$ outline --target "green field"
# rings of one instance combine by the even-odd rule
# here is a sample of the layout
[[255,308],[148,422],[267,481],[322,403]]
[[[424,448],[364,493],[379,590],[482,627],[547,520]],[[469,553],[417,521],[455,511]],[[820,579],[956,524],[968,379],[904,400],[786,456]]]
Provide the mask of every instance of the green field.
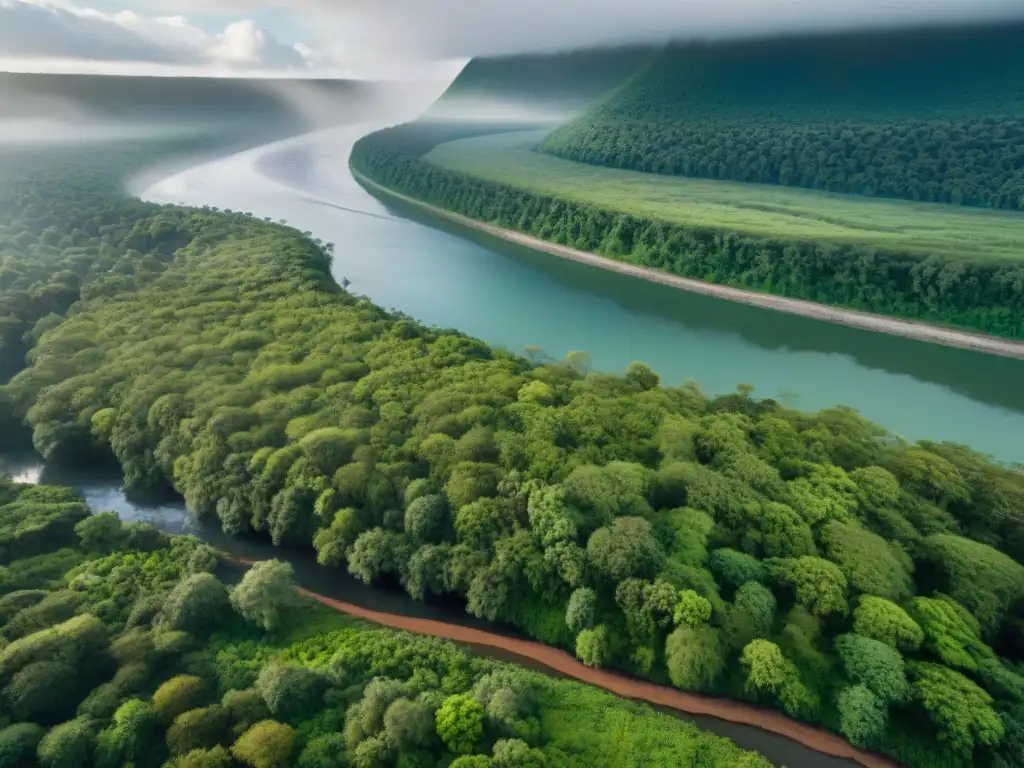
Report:
[[935,204],[831,194],[795,188],[663,176],[575,163],[532,151],[545,135],[541,130],[468,138],[440,145],[424,157],[431,163],[478,177],[642,217],[649,217],[687,226],[711,227],[758,235],[866,245],[885,250],[906,251],[971,258],[1024,259],[1024,214]]

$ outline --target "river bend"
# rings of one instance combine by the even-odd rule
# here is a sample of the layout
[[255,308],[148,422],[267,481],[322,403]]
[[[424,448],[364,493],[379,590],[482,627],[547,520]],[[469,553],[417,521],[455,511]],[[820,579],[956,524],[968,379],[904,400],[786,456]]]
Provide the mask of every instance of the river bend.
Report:
[[558,358],[573,350],[588,351],[597,370],[622,371],[633,361],[646,362],[672,386],[693,378],[711,395],[733,391],[738,383],[754,384],[756,395],[775,398],[806,411],[844,403],[903,438],[964,443],[1007,462],[1024,460],[1024,362],[879,334],[690,293],[543,254],[452,223],[396,201],[375,199],[352,178],[346,161],[353,142],[373,127],[362,123],[286,140],[201,165],[134,190],[150,200],[227,208],[280,219],[337,245],[333,272],[338,280],[348,279],[352,291],[432,325],[455,328],[516,352],[531,344]]
[[[282,141],[200,165],[154,181],[152,173],[131,190],[152,201],[242,210],[278,219],[337,244],[334,277],[382,306],[396,309],[432,325],[454,327],[515,352],[534,344],[556,358],[576,349],[588,351],[597,370],[622,371],[633,360],[645,361],[672,385],[691,377],[712,394],[732,391],[738,383],[753,383],[756,392],[809,411],[844,403],[906,438],[962,442],[1006,461],[1024,461],[1024,444],[1015,437],[1024,433],[1024,363],[860,331],[693,294],[561,260],[456,225],[400,203],[379,201],[357,184],[347,169],[351,143],[375,127],[364,123]],[[35,456],[0,456],[0,467],[22,481],[74,486],[95,510],[114,510],[125,520],[147,519],[171,533],[190,532],[244,561],[279,556],[294,563],[301,586],[360,615],[407,617],[414,623],[452,627],[430,633],[467,639],[479,650],[519,664],[565,675],[570,656],[551,664],[511,650],[529,641],[469,616],[457,606],[418,603],[398,592],[368,588],[343,572],[320,568],[308,553],[276,550],[264,541],[230,539],[214,527],[194,520],[179,499],[147,504],[126,497],[117,476],[42,466]],[[838,768],[855,764],[849,759],[814,751],[785,736],[711,716],[714,699],[688,705],[696,724],[763,754],[778,765]],[[476,632],[511,640],[505,649],[471,641]]]

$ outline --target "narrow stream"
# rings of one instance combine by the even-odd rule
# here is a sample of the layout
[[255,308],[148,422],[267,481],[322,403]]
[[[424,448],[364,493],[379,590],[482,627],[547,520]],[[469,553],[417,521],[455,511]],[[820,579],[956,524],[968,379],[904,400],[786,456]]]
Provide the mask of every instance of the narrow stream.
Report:
[[[557,358],[572,350],[589,351],[596,369],[619,372],[635,359],[649,363],[671,385],[693,377],[711,394],[732,391],[739,382],[754,383],[757,392],[809,411],[843,403],[909,439],[947,440],[966,444],[1005,461],[1024,461],[1024,366],[1021,362],[861,331],[687,293],[551,257],[430,216],[403,204],[376,200],[353,180],[346,164],[352,142],[375,126],[361,125],[285,141],[207,163],[153,182],[152,174],[132,190],[153,201],[219,206],[275,218],[338,244],[333,274],[351,281],[350,289],[433,325],[456,328],[515,351],[534,344]],[[0,467],[21,481],[74,486],[95,510],[113,510],[126,520],[150,520],[165,532],[191,533],[236,556],[255,559],[273,556],[292,562],[300,585],[327,596],[388,613],[425,618],[516,636],[514,632],[470,617],[457,605],[420,603],[399,591],[367,587],[343,571],[318,567],[309,552],[274,549],[266,540],[227,538],[217,527],[193,519],[179,498],[149,504],[126,498],[117,473],[44,466],[32,455],[0,455]],[[688,716],[673,710],[674,714],[789,767],[838,768],[855,764],[818,753],[786,738],[714,718]],[[477,649],[480,653],[553,674],[534,660],[488,647]]]
[[[265,540],[253,537],[235,538],[227,536],[212,522],[198,520],[190,514],[180,499],[169,499],[159,502],[145,502],[128,498],[124,492],[119,474],[111,470],[98,471],[46,465],[33,453],[0,453],[0,471],[10,473],[18,482],[72,486],[95,511],[115,511],[123,521],[150,521],[164,532],[191,534],[232,555],[245,559],[277,558],[293,564],[298,584],[309,590],[363,607],[399,615],[437,620],[514,637],[525,637],[513,629],[475,618],[453,603],[417,602],[400,590],[369,587],[342,570],[320,567],[310,551],[275,548]],[[850,768],[857,763],[816,752],[789,739],[754,727],[733,723],[712,717],[688,714],[669,708],[655,708],[696,724],[703,729],[730,739],[743,748],[757,751],[777,765],[792,768]],[[469,646],[477,653],[558,677],[564,676],[533,659],[489,646]]]

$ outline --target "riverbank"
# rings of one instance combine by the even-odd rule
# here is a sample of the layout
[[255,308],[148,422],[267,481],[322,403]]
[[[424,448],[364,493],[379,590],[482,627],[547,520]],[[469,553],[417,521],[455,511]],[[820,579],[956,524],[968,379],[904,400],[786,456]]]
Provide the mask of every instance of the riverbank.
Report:
[[[566,652],[543,644],[431,619],[386,613],[329,597],[299,586],[300,593],[342,613],[390,628],[441,638],[468,645],[500,649],[534,661],[553,671],[620,696],[679,711],[692,715],[703,715],[738,724],[750,726],[784,737],[822,754],[853,761],[865,768],[899,768],[899,764],[882,756],[857,749],[838,736],[825,730],[792,720],[778,713],[736,701],[694,694],[636,679],[609,670],[587,667]],[[251,566],[260,560],[233,556],[224,552],[225,559],[240,565]]]
[[510,242],[565,259],[685,291],[728,301],[772,310],[811,319],[904,338],[998,356],[1024,360],[1024,343],[991,336],[853,310],[833,307],[808,301],[751,291],[677,276],[658,270],[617,261],[592,253],[549,242],[539,238],[476,220],[423,202],[397,192],[370,179],[350,166],[353,177],[368,191],[401,201],[458,224]]
[[310,230],[323,240],[340,244],[332,269],[336,281],[383,307],[394,307],[430,326],[454,328],[513,351],[533,344],[558,359],[571,350],[587,350],[597,372],[623,372],[632,361],[643,361],[673,385],[691,377],[712,395],[732,392],[739,381],[753,384],[759,396],[779,399],[809,412],[843,403],[902,438],[963,443],[1003,461],[1024,461],[1024,449],[1013,436],[1024,430],[1024,361],[880,334],[695,294],[681,295],[675,288],[562,259],[479,232],[402,202],[372,196],[349,173],[348,158],[359,136],[380,126],[360,125],[280,143],[198,167],[137,192],[146,200],[251,211],[258,217],[284,218],[299,230]]
[[[224,534],[219,527],[193,518],[181,502],[145,505],[127,500],[120,486],[120,476],[42,466],[25,462],[4,463],[5,454],[0,453],[0,469],[15,473],[18,483],[72,486],[93,508],[114,511],[122,521],[149,521],[168,534],[192,534],[221,552],[225,561],[238,566],[237,579],[248,565],[266,559],[286,560],[295,570],[295,579],[307,594],[331,609],[383,625],[464,643],[480,654],[556,676],[586,681],[579,675],[595,671],[582,666],[570,655],[529,640],[524,643],[542,652],[528,655],[516,651],[524,641],[519,635],[472,616],[452,605],[428,604],[411,600],[404,592],[365,585],[343,570],[328,569],[318,565],[308,552],[274,548],[269,542],[250,537],[236,538]],[[770,729],[738,719],[723,717],[704,708],[685,709],[674,705],[656,703],[664,710],[670,710],[700,728],[737,743],[740,747],[760,753],[779,766],[819,768],[848,768],[858,761],[791,738],[782,730]],[[720,699],[682,694],[687,698],[718,704],[730,702]],[[641,700],[635,693],[621,693],[609,687],[608,692]],[[604,672],[632,684],[636,680]],[[549,650],[558,662],[557,666],[546,654]],[[773,713],[738,703],[759,712]],[[773,716],[785,721],[783,714]],[[408,622],[400,625],[389,620]],[[826,737],[839,738],[824,732]]]

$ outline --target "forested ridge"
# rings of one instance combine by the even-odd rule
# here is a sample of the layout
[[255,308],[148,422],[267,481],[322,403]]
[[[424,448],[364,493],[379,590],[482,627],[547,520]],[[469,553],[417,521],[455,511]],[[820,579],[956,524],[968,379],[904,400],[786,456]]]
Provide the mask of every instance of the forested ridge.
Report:
[[[721,767],[769,768],[766,760],[684,722],[593,689],[473,656],[449,643],[385,630],[344,617],[297,595],[290,565],[277,561],[261,562],[241,574],[194,537],[168,537],[145,523],[121,523],[113,513],[94,514],[67,488],[19,485],[0,475],[0,766],[7,768],[292,768],[434,768],[536,768],[696,764]],[[7,521],[16,516],[33,534],[31,547]]]
[[656,50],[646,46],[585,50],[563,53],[474,58],[465,67],[438,102],[428,110],[427,115],[464,101],[479,99],[490,104],[542,106],[572,109],[588,106],[611,90],[623,84],[649,60]]
[[26,355],[42,333],[60,323],[72,304],[80,298],[84,285],[102,277],[108,290],[133,286],[137,276],[161,271],[176,249],[189,240],[178,227],[181,215],[129,196],[123,189],[124,180],[158,159],[167,161],[227,147],[244,148],[249,142],[267,140],[275,131],[255,129],[248,136],[188,135],[160,140],[143,139],[120,141],[116,155],[107,148],[36,146],[0,148],[0,305],[0,385],[24,367]]
[[1011,338],[1024,336],[1024,264],[1008,260],[981,260],[964,253],[963,258],[882,250],[876,248],[792,238],[770,238],[734,232],[718,227],[690,227],[636,216],[503,185],[439,167],[421,158],[437,144],[467,136],[474,126],[436,123],[408,123],[367,136],[355,144],[350,163],[354,169],[394,190],[463,215],[618,260],[664,270],[676,275],[877,313],[954,325]]
[[575,161],[662,174],[794,186],[834,192],[1024,211],[1024,27],[1011,25],[997,28],[929,30],[786,38],[740,43],[672,46],[658,60],[598,106],[555,131],[543,145],[542,150]]
[[[657,374],[638,362],[623,377],[589,372],[585,353],[533,363],[453,331],[425,327],[339,289],[329,278],[330,250],[295,231],[242,214],[123,203],[145,233],[160,219],[188,243],[153,269],[128,270],[137,260],[113,234],[105,244],[122,254],[123,269],[90,277],[65,320],[42,334],[29,353],[29,365],[1,390],[8,418],[27,418],[36,448],[48,459],[106,454],[121,464],[129,490],[174,485],[197,515],[217,520],[230,534],[257,533],[280,545],[312,547],[323,566],[346,569],[364,582],[402,587],[416,599],[462,600],[473,615],[510,624],[544,642],[572,649],[585,664],[612,666],[666,684],[755,701],[837,730],[858,745],[883,751],[912,766],[1024,766],[1024,476],[957,445],[907,445],[841,406],[810,415],[758,398],[744,385],[731,395],[709,399],[694,386],[662,387]],[[99,184],[79,188],[79,208],[108,204]],[[56,197],[49,223],[59,227],[65,204]]]

